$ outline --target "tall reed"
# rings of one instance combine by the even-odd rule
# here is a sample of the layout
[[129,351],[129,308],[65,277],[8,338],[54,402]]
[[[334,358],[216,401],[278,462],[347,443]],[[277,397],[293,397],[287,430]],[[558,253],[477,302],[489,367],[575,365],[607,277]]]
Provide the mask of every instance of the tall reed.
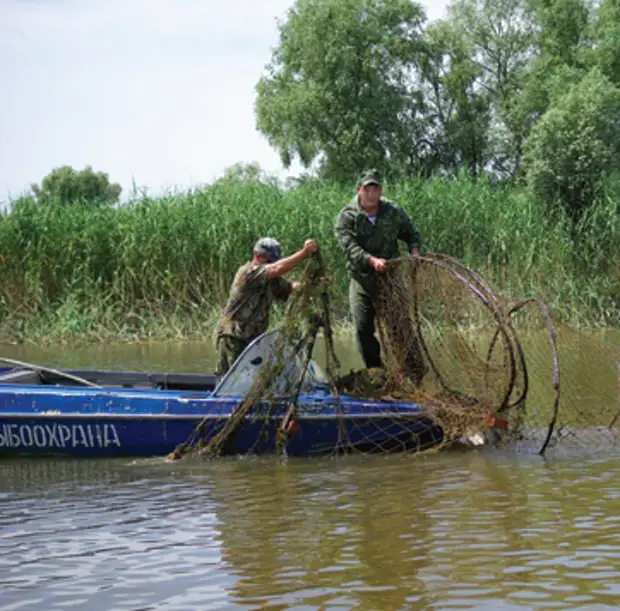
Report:
[[[174,322],[175,336],[207,334],[226,296],[236,268],[249,258],[256,238],[267,235],[280,239],[284,252],[293,252],[309,237],[317,238],[329,267],[337,316],[347,315],[345,261],[333,234],[333,218],[355,193],[354,189],[311,180],[288,190],[271,181],[227,179],[182,193],[171,193],[156,197],[142,196],[115,207],[91,207],[85,203],[50,201],[41,204],[28,197],[12,202],[11,210],[0,215],[0,337],[41,333],[41,325],[61,337],[141,337],[159,335]],[[549,303],[557,315],[574,324],[620,325],[620,268],[617,255],[620,251],[619,184],[610,183],[577,227],[560,213],[545,211],[522,187],[496,185],[462,176],[454,180],[417,180],[384,186],[384,195],[403,204],[423,236],[423,251],[448,253],[481,272],[500,292],[512,298],[538,295]]]

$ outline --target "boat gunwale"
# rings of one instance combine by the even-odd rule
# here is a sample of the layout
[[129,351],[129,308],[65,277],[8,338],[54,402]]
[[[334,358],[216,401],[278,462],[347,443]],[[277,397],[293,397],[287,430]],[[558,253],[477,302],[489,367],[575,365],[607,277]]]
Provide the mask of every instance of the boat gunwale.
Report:
[[[228,420],[232,414],[172,414],[168,413],[150,414],[137,414],[106,412],[84,413],[61,412],[57,413],[33,412],[0,412],[0,421],[7,418],[22,419],[41,419],[45,420],[60,419],[75,419],[94,420],[98,419],[145,420]],[[389,418],[394,419],[410,419],[414,417],[427,418],[416,404],[416,411],[406,412],[383,412],[350,414],[334,413],[310,413],[298,412],[296,420],[300,422],[306,420],[341,420],[364,419],[368,420]],[[244,419],[249,421],[266,419],[281,420],[282,414],[268,416],[249,414]]]

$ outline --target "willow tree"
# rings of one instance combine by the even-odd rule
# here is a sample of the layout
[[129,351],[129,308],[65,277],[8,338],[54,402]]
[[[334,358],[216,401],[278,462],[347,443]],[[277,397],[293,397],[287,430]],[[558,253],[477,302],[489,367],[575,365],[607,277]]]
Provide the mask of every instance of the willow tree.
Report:
[[588,58],[590,62],[599,67],[602,73],[616,84],[620,84],[620,5],[617,0],[603,0],[597,8],[591,28],[591,37],[596,42]]
[[567,86],[567,79],[558,80],[556,88],[552,90],[550,107],[533,128],[526,143],[525,156],[528,183],[539,200],[549,204],[560,203],[574,220],[579,220],[585,210],[593,204],[602,178],[617,171],[620,165],[620,89],[596,69],[592,69],[582,80]]
[[476,176],[483,172],[487,164],[490,110],[490,99],[486,91],[479,84],[482,74],[482,68],[475,60],[475,50],[470,42],[449,21],[438,21],[426,29],[427,52],[420,63],[421,82],[424,88],[424,114],[427,125],[425,141],[428,147],[428,155],[425,162],[430,171],[442,170],[452,174],[465,166],[471,176]]
[[350,182],[362,166],[373,166],[394,171],[411,168],[417,158],[417,148],[423,127],[417,116],[422,100],[414,77],[417,58],[424,46],[421,26],[425,16],[420,6],[408,0],[297,0],[279,27],[279,44],[257,87],[256,111],[258,128],[278,151],[286,168],[297,158],[306,169],[316,163],[323,177]]
[[83,169],[78,171],[70,166],[64,166],[54,169],[46,176],[42,180],[40,185],[33,183],[31,189],[39,202],[54,199],[66,204],[81,202],[91,205],[98,205],[104,203],[114,203],[119,200],[122,190],[121,186],[117,183],[111,183],[107,173],[94,171],[91,166],[87,166]]

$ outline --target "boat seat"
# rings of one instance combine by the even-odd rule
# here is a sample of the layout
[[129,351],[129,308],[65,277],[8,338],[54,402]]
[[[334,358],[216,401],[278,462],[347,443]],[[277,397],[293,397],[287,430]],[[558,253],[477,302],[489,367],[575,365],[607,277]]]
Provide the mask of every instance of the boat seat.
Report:
[[43,382],[39,373],[36,371],[29,369],[20,369],[7,372],[0,375],[0,384],[16,384],[37,385],[41,385]]

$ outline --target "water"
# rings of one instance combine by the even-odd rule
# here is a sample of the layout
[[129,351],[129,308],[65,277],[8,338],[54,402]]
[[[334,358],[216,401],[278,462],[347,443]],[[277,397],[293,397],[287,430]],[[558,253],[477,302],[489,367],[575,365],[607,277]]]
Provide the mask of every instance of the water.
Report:
[[0,605],[4,609],[445,609],[467,608],[490,609],[612,609],[620,599],[620,458],[549,462],[541,458],[472,451],[438,454],[422,458],[406,456],[297,460],[282,464],[273,459],[234,459],[208,462],[29,460],[0,462]]
[[[278,461],[274,458],[168,462],[160,460],[0,460],[0,609],[277,609],[616,609],[620,603],[620,456],[604,452],[597,456],[544,459],[538,456],[474,450],[445,452],[424,456],[382,456]],[[210,371],[214,362],[210,344],[147,345],[90,347],[68,350],[22,346],[1,350],[4,356],[60,367]],[[583,353],[574,366],[580,375],[594,354]],[[345,365],[357,366],[353,351]]]

